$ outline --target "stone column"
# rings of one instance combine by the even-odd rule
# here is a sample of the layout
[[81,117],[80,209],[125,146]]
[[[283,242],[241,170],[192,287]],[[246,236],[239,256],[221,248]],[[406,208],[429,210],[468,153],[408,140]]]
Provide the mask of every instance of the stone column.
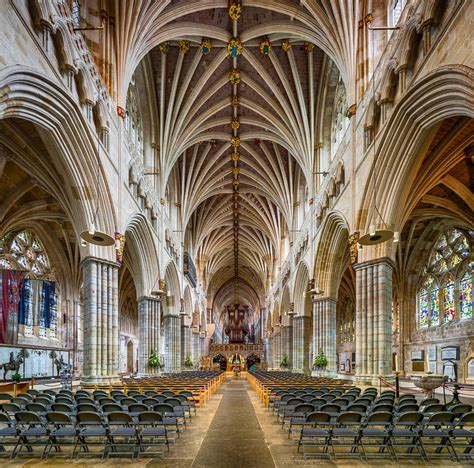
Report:
[[355,264],[356,278],[356,376],[361,380],[370,380],[373,384],[377,383],[379,375],[387,376],[392,374],[392,330],[391,325],[392,303],[392,273],[393,269],[391,261],[386,258]]
[[297,316],[293,318],[293,364],[292,368],[293,372],[302,373],[309,370],[309,354],[310,332],[310,317],[304,316]]
[[[273,355],[274,367],[278,369],[280,366],[281,358],[282,358],[281,337],[281,333],[282,332],[278,331],[274,333],[273,338]],[[278,327],[277,330],[281,330]]]
[[138,370],[139,374],[148,374],[157,373],[158,369],[148,367],[148,358],[153,351],[156,351],[159,356],[160,352],[160,320],[161,298],[143,296],[138,300],[139,318],[139,339],[138,362]]
[[331,298],[320,298],[313,301],[313,360],[322,350],[328,361],[326,370],[329,376],[334,376],[337,374],[336,361],[336,301]]
[[293,328],[292,324],[287,326],[282,326],[281,337],[282,357],[286,354],[288,358],[289,365],[288,370],[292,369],[293,365]]
[[268,367],[270,368],[274,368],[274,356],[273,341],[273,337],[274,336],[270,335],[267,340],[267,347]]
[[90,257],[85,259],[82,265],[84,286],[83,295],[84,350],[83,383],[106,383],[118,380],[119,337],[118,316],[118,267],[116,263]]
[[191,334],[192,348],[192,358],[194,365],[198,365],[200,357],[199,342],[199,332],[192,332]]
[[165,372],[177,372],[181,370],[181,328],[180,324],[181,318],[177,315],[168,314],[164,315],[165,347]]
[[[182,324],[181,327],[181,360],[184,367],[184,362],[186,358],[186,357],[190,357],[192,360],[191,345],[191,329],[189,325]],[[193,363],[194,365],[194,361],[193,359]]]

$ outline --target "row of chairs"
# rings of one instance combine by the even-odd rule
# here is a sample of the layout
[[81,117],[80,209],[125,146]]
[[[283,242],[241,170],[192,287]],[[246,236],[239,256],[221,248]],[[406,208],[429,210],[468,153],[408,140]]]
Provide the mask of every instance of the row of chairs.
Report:
[[[64,447],[71,447],[71,458],[77,457],[81,454],[89,454],[95,456],[107,457],[111,454],[116,455],[127,455],[137,457],[143,454],[147,456],[162,455],[165,447],[169,451],[169,445],[172,441],[169,429],[162,414],[152,411],[146,411],[139,413],[136,421],[127,412],[118,412],[110,413],[105,416],[92,412],[77,413],[75,419],[66,413],[52,411],[47,413],[45,417],[29,411],[22,411],[15,413],[14,420],[4,413],[0,413],[0,447],[3,454],[10,454],[10,458],[16,458],[22,451],[30,457],[42,454],[40,458],[47,458],[53,449],[57,454],[64,454]],[[39,452],[34,451],[39,447]],[[93,450],[98,447],[98,451]]]
[[371,457],[386,457],[398,460],[405,457],[415,457],[428,461],[436,457],[447,457],[458,462],[464,459],[472,461],[473,458],[471,452],[474,447],[474,413],[466,413],[456,420],[455,414],[451,412],[442,412],[433,414],[426,420],[424,414],[419,412],[404,413],[398,416],[388,412],[377,412],[370,414],[365,420],[360,413],[350,412],[342,413],[334,420],[331,414],[323,412],[314,412],[307,415],[304,422],[300,424],[298,443],[298,452],[302,449],[305,458],[312,457],[325,457],[337,459],[337,457],[363,457],[367,460]]

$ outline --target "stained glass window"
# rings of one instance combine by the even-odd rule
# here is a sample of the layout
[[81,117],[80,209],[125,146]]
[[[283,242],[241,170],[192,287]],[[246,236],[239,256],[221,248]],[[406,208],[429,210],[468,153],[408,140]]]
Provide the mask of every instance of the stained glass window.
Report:
[[26,272],[24,286],[26,299],[29,303],[25,308],[24,322],[20,322],[20,333],[26,336],[38,336],[42,338],[57,338],[57,316],[59,296],[55,292],[49,323],[45,323],[39,312],[44,301],[39,292],[44,281],[54,281],[54,271],[51,267],[48,257],[42,244],[33,231],[25,230],[18,233],[10,233],[0,240],[4,251],[0,256],[0,269],[22,270]]
[[429,308],[428,310],[429,305],[428,298],[428,290],[424,289],[420,291],[419,299],[420,325],[421,328],[429,326],[428,325],[428,314]]
[[430,300],[431,320],[431,326],[434,326],[439,324],[439,288],[436,287],[431,290],[430,295]]
[[444,232],[438,239],[435,244],[428,263],[422,270],[423,277],[418,294],[418,322],[420,327],[435,326],[452,321],[457,318],[465,319],[472,318],[472,269],[474,262],[467,260],[471,255],[471,248],[474,232],[470,231],[466,232],[456,228],[451,228]]
[[472,318],[472,271],[466,271],[462,277],[460,283],[460,315],[461,319]]
[[443,293],[444,295],[444,307],[445,321],[448,322],[455,318],[455,284],[453,279],[449,279],[449,281],[445,284]]

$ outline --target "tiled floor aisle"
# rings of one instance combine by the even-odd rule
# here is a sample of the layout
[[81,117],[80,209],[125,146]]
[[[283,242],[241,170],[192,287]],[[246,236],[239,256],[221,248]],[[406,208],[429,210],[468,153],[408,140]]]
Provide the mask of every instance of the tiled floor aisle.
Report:
[[246,380],[233,380],[225,384],[223,397],[192,466],[201,468],[208,467],[220,467],[224,468],[239,467],[243,468],[252,467],[266,468],[275,466],[248,394],[249,387]]

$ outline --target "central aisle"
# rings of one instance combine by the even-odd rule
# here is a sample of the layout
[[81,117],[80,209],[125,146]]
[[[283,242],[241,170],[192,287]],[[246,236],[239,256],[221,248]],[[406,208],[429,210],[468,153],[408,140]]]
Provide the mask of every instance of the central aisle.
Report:
[[219,406],[192,466],[197,467],[274,467],[275,465],[265,440],[264,435],[247,392],[250,387],[245,379],[231,380],[223,385],[223,396]]

